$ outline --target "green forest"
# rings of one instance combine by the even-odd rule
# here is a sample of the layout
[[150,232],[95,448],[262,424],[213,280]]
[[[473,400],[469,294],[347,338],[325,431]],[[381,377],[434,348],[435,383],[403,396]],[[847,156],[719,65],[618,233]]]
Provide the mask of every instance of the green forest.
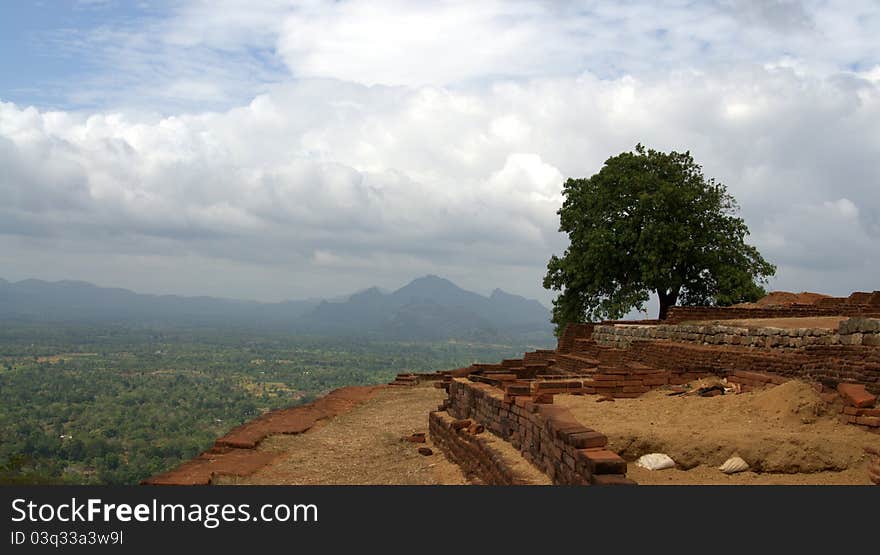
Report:
[[266,411],[310,401],[340,386],[387,383],[399,372],[448,369],[478,361],[497,361],[543,345],[499,345],[457,342],[379,342],[374,340],[310,337],[223,330],[157,329],[126,327],[0,322],[0,483],[136,484],[142,479],[171,468],[209,448],[216,437]]

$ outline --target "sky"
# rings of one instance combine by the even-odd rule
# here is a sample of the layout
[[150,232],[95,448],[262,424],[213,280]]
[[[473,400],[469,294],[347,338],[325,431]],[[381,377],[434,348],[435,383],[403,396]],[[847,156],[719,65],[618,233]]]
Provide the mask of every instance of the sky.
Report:
[[770,289],[837,294],[880,287],[880,3],[873,1],[534,2],[530,1],[168,1],[62,0],[3,3],[0,21],[0,278],[80,279],[142,292],[224,296],[268,301],[340,295],[375,285],[391,290],[422,274],[439,274],[470,290],[487,293],[496,287],[548,303],[552,295],[540,286],[549,257],[564,252],[568,238],[557,231],[562,184],[568,177],[590,177],[608,158],[642,143],[657,150],[689,150],[706,174],[727,186],[751,231],[749,239],[778,270]]

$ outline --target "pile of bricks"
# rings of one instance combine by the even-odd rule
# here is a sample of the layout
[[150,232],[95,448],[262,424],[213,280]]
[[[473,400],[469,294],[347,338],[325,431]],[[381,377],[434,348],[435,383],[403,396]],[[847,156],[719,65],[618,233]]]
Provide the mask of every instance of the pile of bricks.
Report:
[[520,451],[523,457],[547,474],[555,484],[586,485],[626,485],[635,483],[626,478],[626,462],[616,454],[606,449],[607,439],[604,435],[577,422],[568,411],[554,405],[540,402],[542,396],[553,396],[540,393],[532,397],[505,395],[496,388],[486,384],[457,378],[450,383],[447,411],[455,419],[470,419],[485,426],[486,430],[509,442]]
[[851,383],[840,383],[837,389],[845,404],[841,414],[841,422],[858,425],[874,431],[880,432],[880,408],[876,408],[877,396],[868,392],[863,385]]

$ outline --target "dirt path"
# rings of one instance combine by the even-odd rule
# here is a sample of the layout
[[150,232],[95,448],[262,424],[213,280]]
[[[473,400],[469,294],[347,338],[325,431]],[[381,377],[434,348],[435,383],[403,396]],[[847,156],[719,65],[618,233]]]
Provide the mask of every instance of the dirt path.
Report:
[[[760,484],[783,483],[816,484],[867,484],[865,445],[880,446],[880,435],[838,421],[839,406],[826,404],[807,383],[792,381],[776,387],[744,394],[713,397],[670,397],[663,389],[650,392],[639,398],[596,403],[597,396],[557,396],[555,402],[569,409],[581,423],[607,434],[610,448],[629,461],[635,461],[641,455],[655,452],[669,454],[682,470],[650,472],[638,468],[631,462],[628,475],[639,483],[663,483]],[[756,471],[733,476],[726,475],[715,469],[732,455],[739,455]]]
[[[429,411],[436,409],[446,396],[445,391],[428,386],[385,389],[352,410],[328,420],[321,421],[304,435],[278,435],[265,438],[256,451],[267,454],[272,462],[249,476],[242,478],[224,477],[216,481],[221,484],[274,484],[317,485],[321,484],[404,485],[468,484],[459,467],[447,460],[428,438],[426,445],[401,441],[401,437],[417,432],[427,432]],[[425,445],[435,452],[430,456],[420,455],[417,450]]]
[[267,437],[276,434],[303,434],[322,421],[344,413],[370,398],[386,386],[351,386],[337,389],[311,403],[272,411],[231,430],[225,435],[217,439],[211,449],[167,472],[146,479],[141,483],[151,485],[209,485],[222,476],[246,476],[271,462],[277,454],[267,451],[257,451],[256,446]]

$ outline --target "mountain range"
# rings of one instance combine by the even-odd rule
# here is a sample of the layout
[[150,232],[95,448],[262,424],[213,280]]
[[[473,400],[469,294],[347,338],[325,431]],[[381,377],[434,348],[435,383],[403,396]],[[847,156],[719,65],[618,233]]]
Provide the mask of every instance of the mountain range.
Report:
[[55,322],[228,327],[281,330],[296,333],[339,336],[352,335],[403,340],[461,340],[545,339],[552,334],[549,310],[536,300],[531,300],[496,289],[488,297],[463,289],[446,279],[431,274],[414,280],[393,292],[387,293],[373,287],[348,296],[331,300],[309,300],[272,303],[215,298],[141,294],[124,289],[101,287],[82,281],[48,282],[34,279],[12,282],[0,279],[0,319]]

